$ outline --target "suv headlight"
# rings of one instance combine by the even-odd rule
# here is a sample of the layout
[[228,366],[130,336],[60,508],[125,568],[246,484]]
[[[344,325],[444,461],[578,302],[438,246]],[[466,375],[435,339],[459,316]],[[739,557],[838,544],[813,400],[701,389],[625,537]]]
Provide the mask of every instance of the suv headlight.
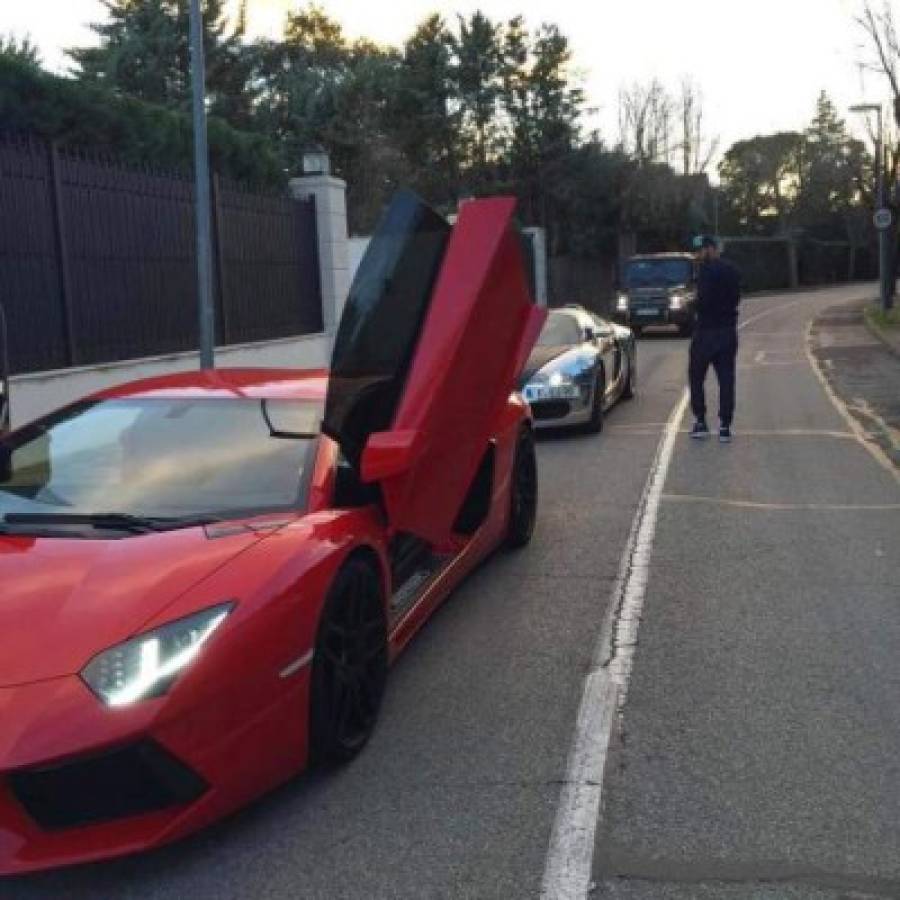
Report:
[[128,705],[140,700],[165,694],[179,675],[194,659],[211,636],[233,610],[235,604],[231,602],[218,605],[152,630],[99,654],[81,671],[81,677],[90,688],[106,705],[115,707]]
[[629,307],[628,295],[624,294],[620,294],[617,299],[616,304],[616,310],[619,312],[627,312]]
[[681,310],[683,303],[683,296],[679,294],[672,294],[669,299],[669,306],[671,310]]

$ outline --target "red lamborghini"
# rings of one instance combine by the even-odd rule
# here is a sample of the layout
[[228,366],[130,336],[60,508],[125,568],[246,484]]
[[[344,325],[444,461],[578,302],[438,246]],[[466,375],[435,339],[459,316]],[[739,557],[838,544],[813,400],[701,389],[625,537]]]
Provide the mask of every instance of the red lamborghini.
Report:
[[179,838],[241,806],[314,762],[334,765],[362,750],[375,725],[390,663],[458,582],[499,545],[521,546],[530,539],[536,510],[536,471],[529,409],[512,391],[544,318],[531,301],[511,200],[495,199],[467,203],[453,228],[409,193],[398,196],[383,217],[356,279],[337,335],[330,372],[222,371],[186,374],[137,383],[89,397],[0,439],[0,875],[131,853]]

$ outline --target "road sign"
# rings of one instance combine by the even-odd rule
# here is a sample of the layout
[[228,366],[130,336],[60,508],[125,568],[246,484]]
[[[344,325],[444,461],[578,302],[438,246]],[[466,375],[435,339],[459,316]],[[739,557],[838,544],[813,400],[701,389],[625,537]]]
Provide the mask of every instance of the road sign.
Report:
[[892,226],[893,218],[891,210],[887,208],[880,208],[874,213],[873,220],[875,227],[879,230],[886,230]]

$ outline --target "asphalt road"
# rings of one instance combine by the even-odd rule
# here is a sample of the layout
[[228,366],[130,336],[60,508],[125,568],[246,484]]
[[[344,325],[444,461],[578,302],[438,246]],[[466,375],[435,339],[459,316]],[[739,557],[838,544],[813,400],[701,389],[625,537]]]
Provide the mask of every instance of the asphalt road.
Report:
[[[900,506],[899,484],[856,440],[813,373],[805,352],[805,328],[814,313],[852,294],[823,292],[749,301],[744,317],[766,314],[743,331],[735,444],[696,446],[680,434],[665,485],[628,700],[608,758],[591,896],[635,898],[900,896],[900,653]],[[2,899],[256,898],[537,898],[583,687],[635,514],[667,420],[683,392],[687,344],[676,338],[651,336],[640,342],[639,396],[610,412],[603,435],[542,438],[540,442],[541,510],[535,541],[524,553],[498,555],[467,581],[416,640],[393,671],[379,732],[360,760],[334,775],[304,777],[210,831],[171,848],[108,864],[0,882]]]

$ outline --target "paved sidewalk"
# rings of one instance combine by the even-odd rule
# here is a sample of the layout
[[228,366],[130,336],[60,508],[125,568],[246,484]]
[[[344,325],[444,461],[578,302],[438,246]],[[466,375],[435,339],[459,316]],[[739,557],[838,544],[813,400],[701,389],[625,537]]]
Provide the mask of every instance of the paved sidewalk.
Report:
[[870,331],[864,320],[865,301],[830,307],[814,321],[811,332],[811,350],[827,382],[869,436],[896,466],[900,467],[900,338],[895,352]]

